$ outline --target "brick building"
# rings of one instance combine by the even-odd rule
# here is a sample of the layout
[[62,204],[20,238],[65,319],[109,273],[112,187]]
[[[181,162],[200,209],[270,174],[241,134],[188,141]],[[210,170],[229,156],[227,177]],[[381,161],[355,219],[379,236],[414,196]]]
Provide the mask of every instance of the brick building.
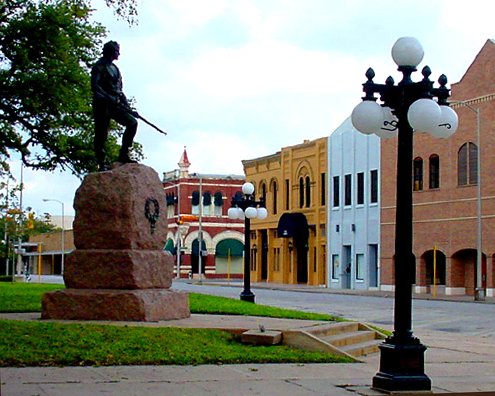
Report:
[[324,285],[326,281],[326,251],[327,247],[326,234],[327,200],[327,137],[325,137],[284,148],[274,154],[249,160],[242,161],[247,180],[254,184],[256,197],[264,196],[269,217],[263,220],[252,219],[251,224],[251,278],[255,281],[262,281],[293,284],[300,283],[312,285]]
[[[495,185],[494,181],[495,157],[495,56],[495,41],[488,40],[458,83],[452,84],[451,103],[464,102],[453,106],[459,117],[459,127],[456,133],[447,139],[438,139],[426,134],[414,135],[413,190],[413,251],[416,262],[416,292],[432,292],[434,284],[436,293],[473,295],[477,286],[486,289],[486,295],[493,296],[495,288]],[[395,213],[395,191],[397,139],[389,139],[381,142],[381,283],[383,289],[393,289],[393,268]],[[482,246],[482,285],[476,285],[476,275],[478,203],[481,202]],[[478,201],[478,171],[481,179],[480,201]],[[476,114],[478,108],[481,117],[478,125]],[[481,160],[480,170],[477,164],[478,154]]]
[[245,180],[243,175],[218,175],[189,173],[190,164],[185,148],[178,164],[180,168],[163,174],[163,184],[167,208],[168,226],[168,233],[165,248],[175,255],[176,265],[176,274],[178,267],[182,278],[202,272],[207,277],[228,277],[239,278],[243,276],[244,227],[243,221],[229,219],[227,213],[232,197],[240,191]]

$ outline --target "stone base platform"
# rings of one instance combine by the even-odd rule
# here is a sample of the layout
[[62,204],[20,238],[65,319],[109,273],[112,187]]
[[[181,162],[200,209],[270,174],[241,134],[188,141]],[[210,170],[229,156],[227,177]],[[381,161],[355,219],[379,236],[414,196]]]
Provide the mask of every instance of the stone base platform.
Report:
[[42,300],[42,319],[77,320],[141,321],[154,321],[180,319],[190,317],[190,313],[187,293],[168,289],[113,290],[105,289],[67,289],[53,292],[45,293]]
[[114,249],[76,249],[67,256],[64,277],[66,287],[70,289],[121,289],[125,290],[144,289],[168,289],[172,283],[174,260],[170,254],[162,250]]

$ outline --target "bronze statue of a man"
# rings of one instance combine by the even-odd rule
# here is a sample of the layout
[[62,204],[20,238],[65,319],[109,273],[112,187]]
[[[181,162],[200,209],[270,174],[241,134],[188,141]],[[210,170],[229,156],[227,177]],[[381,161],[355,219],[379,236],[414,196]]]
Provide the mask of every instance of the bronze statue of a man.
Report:
[[118,67],[112,62],[118,59],[120,52],[120,47],[118,43],[114,41],[108,41],[103,48],[103,55],[96,63],[93,67],[91,73],[91,86],[93,94],[93,113],[95,125],[94,146],[95,154],[100,172],[109,169],[105,156],[105,143],[108,136],[110,121],[112,119],[126,128],[122,138],[122,143],[118,159],[119,162],[124,163],[135,162],[129,158],[129,150],[132,145],[134,137],[137,131],[137,121],[135,117],[138,114],[131,109],[127,100],[122,90],[122,77]]

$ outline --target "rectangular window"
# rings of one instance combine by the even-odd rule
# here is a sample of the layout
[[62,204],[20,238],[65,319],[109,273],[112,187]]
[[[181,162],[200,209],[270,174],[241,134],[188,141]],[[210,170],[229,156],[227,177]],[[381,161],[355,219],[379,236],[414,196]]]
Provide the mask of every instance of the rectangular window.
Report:
[[333,179],[333,207],[339,207],[340,205],[340,185],[339,176],[334,176]]
[[325,206],[326,204],[326,175],[325,173],[321,173],[321,206]]
[[274,272],[279,272],[280,270],[280,248],[275,248],[273,249],[274,255],[274,263],[273,268]]
[[356,280],[364,280],[365,266],[364,258],[364,254],[356,254]]
[[363,205],[364,203],[364,174],[365,173],[361,172],[357,174],[357,205]]
[[346,176],[345,174],[345,180],[344,201],[344,205],[349,207],[352,203],[352,176],[351,174],[347,174]]
[[332,279],[337,280],[339,275],[339,265],[340,267],[339,255],[337,254],[333,254],[332,257]]
[[286,210],[289,210],[290,208],[290,186],[289,181],[287,178],[285,181],[285,204]]
[[250,266],[251,271],[256,271],[257,267],[257,259],[256,261],[257,255],[257,249],[251,249],[250,251],[251,255]]
[[370,173],[370,203],[377,203],[378,201],[378,170],[371,170]]
[[222,206],[216,206],[215,204],[214,209],[214,215],[217,217],[221,217],[222,215]]

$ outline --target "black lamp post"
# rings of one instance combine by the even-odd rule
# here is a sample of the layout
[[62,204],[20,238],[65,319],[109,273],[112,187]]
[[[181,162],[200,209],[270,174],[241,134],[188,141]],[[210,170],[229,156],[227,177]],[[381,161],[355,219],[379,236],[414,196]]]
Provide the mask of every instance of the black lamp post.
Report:
[[[412,286],[414,282],[415,260],[413,253],[413,211],[412,188],[413,132],[428,132],[437,137],[447,137],[456,131],[458,121],[456,113],[448,107],[449,89],[446,88],[447,78],[442,74],[438,81],[441,87],[433,89],[433,82],[429,80],[431,72],[427,65],[422,70],[423,79],[419,82],[412,82],[411,75],[423,58],[423,49],[417,39],[405,37],[398,40],[392,49],[392,56],[403,76],[402,80],[395,86],[392,77],[387,78],[385,85],[373,83],[374,72],[371,68],[366,72],[367,81],[363,84],[364,100],[353,110],[352,119],[354,127],[361,132],[368,134],[375,133],[383,138],[396,135],[398,128],[397,173],[395,242],[395,286],[394,331],[380,347],[380,369],[373,379],[372,388],[387,391],[418,391],[431,389],[431,381],[424,371],[424,353],[426,348],[412,333]],[[376,103],[375,92],[380,95],[382,106]],[[439,101],[431,100],[435,96]]]
[[254,189],[254,185],[248,182],[243,184],[242,189],[243,196],[237,195],[232,198],[231,207],[228,211],[228,217],[231,219],[244,219],[245,225],[244,258],[244,288],[240,295],[241,300],[255,303],[255,296],[250,287],[251,280],[250,279],[250,233],[250,219],[254,218],[265,219],[268,214],[263,200],[257,201],[255,200]]

